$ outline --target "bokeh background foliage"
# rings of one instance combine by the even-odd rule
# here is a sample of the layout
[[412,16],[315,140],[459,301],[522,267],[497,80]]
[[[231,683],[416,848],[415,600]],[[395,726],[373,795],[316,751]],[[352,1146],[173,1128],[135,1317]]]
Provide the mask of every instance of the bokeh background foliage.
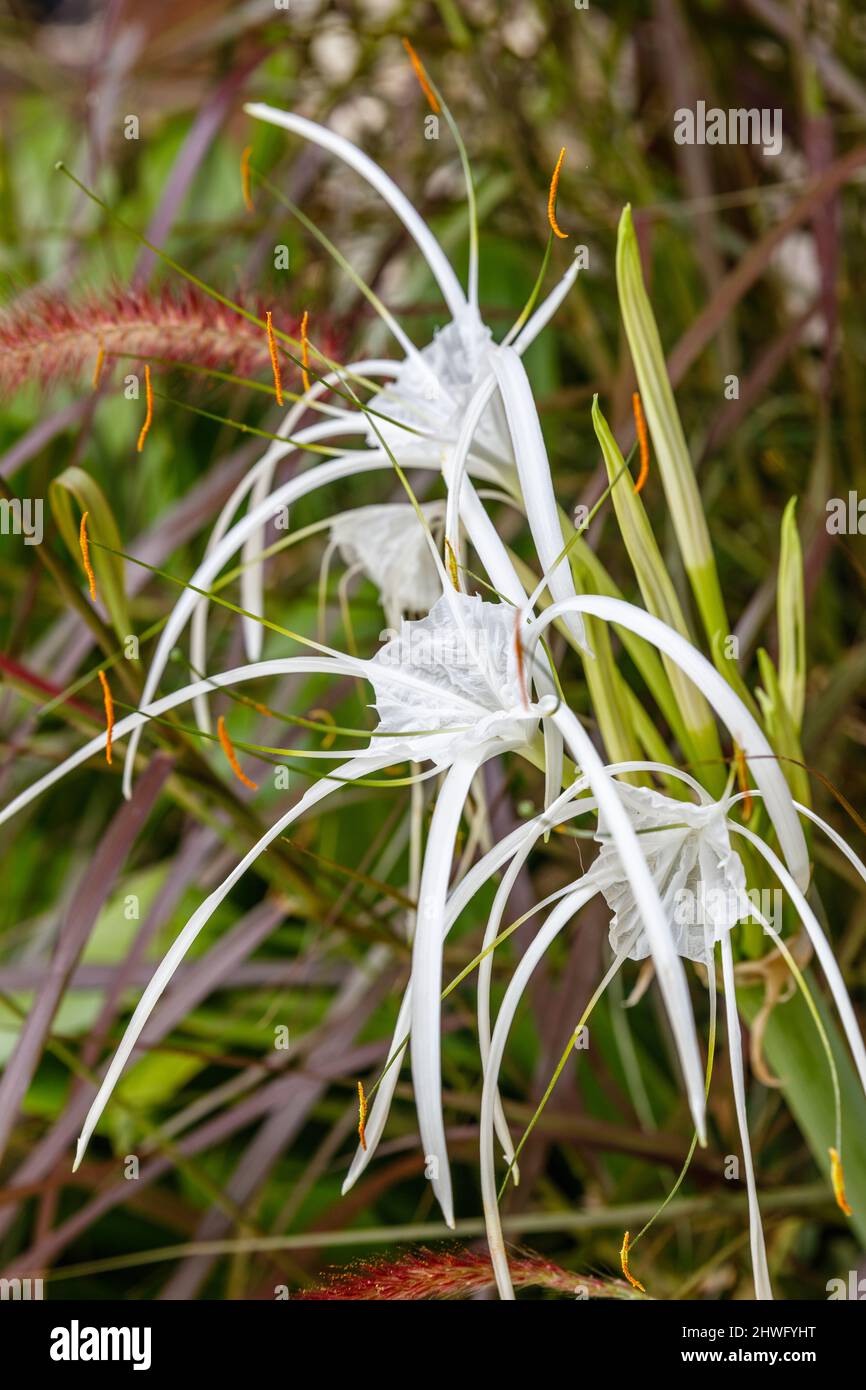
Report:
[[[863,414],[866,22],[859,5],[759,0],[573,4],[477,1],[254,4],[15,3],[3,13],[0,59],[0,290],[7,315],[0,337],[0,474],[15,496],[47,499],[43,547],[0,536],[0,775],[4,800],[101,725],[97,662],[118,648],[115,634],[85,621],[80,572],[47,500],[77,467],[100,486],[126,552],[181,578],[192,572],[217,511],[262,444],[197,410],[269,431],[279,418],[268,394],[157,362],[164,355],[269,381],[266,360],[229,329],[211,345],[175,277],[53,169],[60,158],[131,224],[229,297],[268,305],[287,329],[308,308],[317,338],[346,353],[391,350],[364,299],[265,190],[246,212],[238,173],[241,149],[327,233],[423,344],[443,317],[434,287],[397,226],[359,182],[314,151],[242,116],[243,99],[260,98],[330,122],[384,164],[429,219],[459,268],[468,256],[459,166],[449,142],[425,140],[425,107],[399,40],[411,36],[458,117],[478,178],[483,316],[504,333],[532,287],[545,246],[547,179],[564,144],[559,220],[589,251],[589,268],[528,360],[563,509],[596,500],[606,478],[589,411],[596,392],[622,448],[630,447],[633,376],[617,302],[614,258],[620,209],[628,201],[749,687],[759,684],[758,647],[777,657],[776,569],[783,509],[795,495],[806,589],[808,677],[802,744],[815,805],[862,851],[862,833],[827,785],[866,806],[864,548],[861,536],[828,534],[826,501],[866,487]],[[271,852],[222,905],[148,1030],[149,1051],[129,1068],[81,1170],[71,1178],[71,1147],[98,1068],[159,954],[278,802],[265,762],[251,802],[211,746],[167,735],[129,807],[121,809],[118,772],[94,761],[4,829],[0,855],[0,1260],[3,1272],[47,1270],[50,1297],[273,1297],[274,1285],[310,1286],[330,1264],[439,1235],[405,1079],[378,1159],[348,1199],[338,1195],[357,1120],[356,1079],[377,1076],[405,973],[406,793],[353,789]],[[668,1191],[691,1137],[668,1035],[653,990],[629,1012],[614,990],[593,1016],[591,1051],[566,1072],[524,1156],[522,1185],[505,1202],[515,1233],[574,1272],[617,1270],[621,1229]],[[787,1054],[778,1036],[804,1037],[799,1104],[752,1076],[748,1100],[772,1266],[780,1293],[814,1299],[861,1261],[860,1239],[834,1206],[803,1109],[827,1106],[823,1062],[797,999],[778,1003],[766,1031],[766,1063],[781,1074]],[[641,1271],[658,1297],[735,1297],[750,1292],[745,1210],[723,1169],[739,1143],[723,1057],[710,1097],[711,1142],[641,1251]],[[601,968],[605,913],[592,909],[538,972],[508,1048],[503,1086],[515,1131],[528,1119]],[[479,1076],[471,986],[449,999],[444,1074],[459,1214],[475,1215]],[[866,903],[841,855],[815,841],[817,899],[856,1003],[863,1004]],[[783,151],[770,159],[751,146],[677,146],[673,111],[697,102],[782,110]],[[315,634],[320,536],[275,555],[268,568],[269,616],[286,627]],[[358,691],[316,680],[267,693],[271,708],[358,722]],[[370,586],[354,584],[349,634],[334,574],[328,598],[328,636],[373,651],[383,621]],[[496,830],[540,804],[541,782],[512,764],[488,769],[486,789]],[[513,916],[572,876],[580,842],[553,835],[513,897]],[[166,577],[125,565],[129,631],[142,633],[162,617],[179,590]],[[310,746],[288,726],[224,699],[236,738]],[[643,492],[656,535],[687,611],[690,601],[657,475]],[[143,409],[121,386],[150,357],[160,395],[145,452],[134,452]],[[637,588],[608,506],[591,542],[628,598]],[[487,898],[445,952],[449,979],[476,953]],[[847,1137],[858,1191],[864,1190],[863,1107],[851,1088]],[[231,665],[240,653],[235,620],[215,609],[211,643]],[[113,327],[100,391],[89,389],[106,304]],[[382,499],[382,480],[347,485],[346,505]],[[140,668],[118,664],[116,699],[132,703]],[[293,510],[293,528],[315,523],[326,503],[316,497]],[[582,676],[570,662],[569,700],[589,714]],[[743,1018],[755,1017],[763,995],[756,986],[741,995]],[[496,521],[510,539],[519,521],[503,509]],[[123,1176],[127,1154],[141,1159],[138,1179]],[[289,270],[275,268],[274,247],[287,247]]]

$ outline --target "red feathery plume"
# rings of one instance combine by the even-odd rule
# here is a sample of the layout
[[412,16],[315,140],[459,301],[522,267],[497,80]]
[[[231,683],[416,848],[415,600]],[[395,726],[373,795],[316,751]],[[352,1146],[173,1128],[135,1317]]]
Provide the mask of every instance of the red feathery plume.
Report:
[[[418,1300],[466,1298],[490,1286],[495,1282],[489,1255],[457,1246],[432,1250],[421,1247],[393,1261],[384,1260],[361,1264],[331,1273],[328,1285],[294,1294],[293,1298],[308,1300]],[[532,1252],[521,1251],[508,1258],[514,1288],[540,1287],[575,1298],[580,1297],[632,1300],[641,1297],[622,1280],[569,1273],[545,1258]]]
[[[104,360],[106,371],[119,357],[135,370],[135,358],[167,359],[192,363],[246,377],[272,374],[267,331],[188,284],[176,289],[163,288],[155,292],[115,288],[74,298],[36,292],[23,296],[0,315],[0,394],[9,393],[26,383],[36,383],[47,389],[56,383],[98,380]],[[274,311],[277,328],[300,340],[300,318]],[[332,357],[338,344],[327,327],[318,331],[317,348]],[[267,308],[262,301],[243,306],[265,322]],[[294,374],[294,366],[283,356],[284,365]]]

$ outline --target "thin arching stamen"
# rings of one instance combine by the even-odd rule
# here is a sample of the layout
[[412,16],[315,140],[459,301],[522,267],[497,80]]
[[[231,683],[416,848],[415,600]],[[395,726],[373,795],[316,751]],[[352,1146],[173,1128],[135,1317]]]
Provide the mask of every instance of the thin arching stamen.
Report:
[[567,239],[568,235],[559,227],[556,217],[556,201],[560,174],[566,151],[562,146],[551,180],[548,199],[548,220],[551,230],[558,239]]

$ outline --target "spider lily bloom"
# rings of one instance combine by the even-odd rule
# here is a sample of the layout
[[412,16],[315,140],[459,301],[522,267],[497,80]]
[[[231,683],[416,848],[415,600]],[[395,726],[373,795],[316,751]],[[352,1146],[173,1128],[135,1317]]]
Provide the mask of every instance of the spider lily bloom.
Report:
[[[260,548],[263,526],[281,510],[314,491],[368,471],[392,470],[395,456],[403,469],[440,469],[450,492],[446,534],[454,554],[459,553],[461,524],[476,551],[494,589],[513,604],[523,605],[527,598],[502,541],[481,504],[468,471],[520,497],[553,598],[564,601],[575,593],[569,565],[561,560],[563,538],[549,468],[529,382],[520,359],[556,311],[578,274],[577,259],[532,316],[498,347],[480,320],[475,289],[467,298],[438,241],[403,193],[377,165],[347,140],[302,117],[256,104],[246,107],[249,114],[299,134],[338,156],[382,196],[411,234],[442,291],[451,319],[426,348],[417,349],[377,299],[375,305],[405,352],[403,361],[372,360],[352,363],[317,380],[289,412],[279,432],[288,438],[273,442],[224,507],[204,560],[171,614],[151,662],[142,695],[144,705],[154,699],[170,655],[187,621],[193,617],[192,664],[198,673],[206,670],[206,597],[200,593],[242,548],[245,552],[244,606],[253,617],[243,620],[248,655],[255,660],[261,653],[261,626],[254,617],[263,612]],[[349,382],[352,375],[390,378],[390,384],[371,398],[365,413],[328,405],[325,418],[292,434],[306,406],[331,385]],[[292,450],[365,433],[370,447],[346,452],[271,490],[275,465]],[[561,752],[559,732],[549,728],[547,739],[547,801],[558,787]],[[130,795],[140,727],[129,740],[124,767],[123,794]],[[580,614],[569,611],[565,619],[578,643],[586,645]],[[239,522],[229,523],[248,494],[251,506]],[[196,707],[201,728],[210,729],[205,702]],[[470,266],[470,286],[478,282],[474,261]]]
[[[357,675],[371,682],[380,721],[369,742],[337,770],[309,789],[296,805],[284,813],[197,910],[177,938],[140,1000],[87,1118],[77,1149],[77,1161],[151,1012],[188,949],[228,893],[267,846],[295,820],[343,784],[399,760],[427,763],[446,773],[429,829],[420,881],[412,958],[411,1055],[422,1142],[439,1167],[433,1186],[449,1225],[454,1220],[441,1100],[439,1002],[445,910],[455,840],[466,797],[476,771],[487,758],[510,749],[537,760],[534,740],[539,722],[562,724],[567,742],[621,851],[627,877],[643,907],[651,947],[671,1018],[696,1127],[703,1136],[704,1102],[701,1066],[683,969],[667,938],[663,908],[634,831],[587,732],[546,692],[544,671],[535,661],[525,666],[512,607],[459,594],[449,585],[436,555],[444,592],[425,619],[404,623],[399,634],[370,661],[350,658],[314,643],[314,656],[259,663],[191,685],[117,722],[116,740],[139,730],[146,721],[205,691],[268,675],[314,672]],[[101,747],[101,738],[90,743],[20,796],[0,814],[0,823]],[[320,751],[310,756],[345,757]],[[533,703],[532,687],[542,690]]]
[[[795,882],[773,852],[757,835],[728,818],[743,792],[714,802],[693,778],[665,765],[633,762],[608,768],[615,775],[642,769],[675,777],[689,784],[698,796],[697,804],[677,800],[649,788],[617,784],[617,792],[635,828],[669,918],[671,936],[679,956],[707,966],[714,1033],[715,1001],[715,946],[720,946],[733,1091],[744,1162],[749,1206],[750,1240],[756,1297],[772,1298],[747,1123],[745,1089],[730,933],[737,922],[755,916],[796,972],[796,967],[777,933],[757,910],[747,892],[744,866],[732,843],[732,835],[746,838],[767,860],[788,892],[821,962],[862,1082],[866,1092],[866,1051],[832,948]],[[601,893],[613,913],[608,934],[614,959],[575,1031],[576,1036],[610,980],[626,959],[643,960],[651,951],[639,904],[630,888],[618,846],[606,835],[603,816],[599,816],[600,853],[590,870],[546,901],[559,899],[514,972],[498,1014],[485,1069],[480,1135],[482,1180],[488,1234],[498,1286],[503,1297],[513,1297],[499,1219],[494,1170],[493,1136],[496,1123],[497,1083],[506,1041],[520,998],[537,963],[564,926],[595,893]],[[593,800],[564,798],[523,830],[523,844],[514,862],[519,867],[532,844],[553,825],[597,810]],[[830,825],[808,808],[794,802],[795,809],[829,834],[866,883],[866,866]],[[836,1162],[841,1130],[837,1077],[828,1041],[821,1033],[837,1098]],[[495,939],[504,903],[495,904],[485,937],[485,947]],[[489,1011],[489,969],[484,991],[479,980],[479,1015]]]

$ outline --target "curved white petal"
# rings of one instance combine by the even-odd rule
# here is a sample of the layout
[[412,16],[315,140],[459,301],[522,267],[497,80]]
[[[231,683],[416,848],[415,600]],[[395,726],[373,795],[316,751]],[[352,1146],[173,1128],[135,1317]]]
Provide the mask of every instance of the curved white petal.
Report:
[[729,822],[729,829],[748,840],[758,851],[775,872],[784,889],[788,892],[813,946],[826,978],[846,1035],[864,1090],[866,1094],[866,1050],[856,1017],[848,995],[843,976],[828,939],[798,885],[774,851],[756,834],[745,827]]
[[475,758],[459,760],[449,769],[438,797],[427,840],[418,899],[412,955],[412,992],[410,1041],[413,1082],[423,1152],[433,1188],[447,1225],[453,1229],[454,1221],[450,1173],[442,1108],[441,1075],[440,1005],[445,907],[456,835],[466,798],[481,760]]
[[[521,360],[512,347],[502,347],[491,354],[491,361],[505,410],[528,521],[540,563],[553,599],[561,602],[577,596],[567,557],[561,558],[565,542],[553,488],[549,463],[531,387]],[[583,622],[576,610],[562,610],[574,638],[584,650],[588,650]]]
[[[596,807],[596,803],[588,798],[577,799],[588,785],[586,777],[579,777],[544,812],[513,830],[476,862],[453,889],[447,903],[444,926],[444,938],[471,900],[498,871],[516,854],[565,821]],[[391,1064],[380,1079],[365,1129],[366,1149],[358,1145],[342,1189],[345,1196],[372,1159],[385,1127],[398,1080],[409,1026],[412,987],[411,980],[406,987],[387,1056]],[[637,760],[610,765],[607,769],[612,776],[639,771],[655,772],[675,777],[692,787],[701,799],[708,800],[708,794],[691,775],[661,763]],[[538,904],[536,910],[542,910],[574,885],[568,885]],[[507,1129],[500,1136],[504,1146]],[[479,999],[482,987],[479,978]]]
[[730,934],[722,936],[721,947],[729,1055],[736,1111],[741,1142],[748,1195],[750,1242],[756,1300],[772,1300],[773,1296],[767,1263],[765,1245],[756,1187],[748,1127],[739,1016],[737,1011],[733,962]]
[[[114,740],[137,733],[151,720],[201,695],[210,694],[219,689],[259,678],[303,674],[327,674],[355,676],[372,682],[378,673],[372,661],[327,652],[323,655],[273,659],[236,668],[194,682],[145,705],[116,723],[113,730]],[[0,825],[11,819],[29,803],[91,757],[105,751],[105,733],[95,737],[27,788],[0,810]],[[406,686],[407,691],[432,698],[437,692],[411,673],[397,670],[390,678]],[[304,758],[343,756],[350,751],[356,759],[378,757],[378,740],[373,738],[368,748],[331,754],[316,750],[303,750]],[[467,701],[467,711],[473,708]]]
[[267,847],[298,817],[350,780],[387,765],[387,759],[361,760],[354,759],[338,768],[339,782],[326,777],[308,789],[300,801],[281,817],[248,852],[229,874],[199,907],[178,935],[142,995],[85,1119],[77,1145],[73,1171],[78,1168],[92,1134],[131,1053],[152,1012],[188,950],[232,888]]
[[[240,483],[225,506],[208,544],[209,551],[225,533],[234,513],[247,493],[251,493],[250,507],[256,507],[268,496],[277,464],[290,450],[281,442],[273,441],[259,460]],[[276,433],[289,436],[311,404],[349,374],[392,377],[399,371],[400,363],[386,360],[370,359],[351,363],[339,372],[330,372],[312,383],[310,388],[291,407]],[[247,538],[243,550],[244,569],[241,575],[241,606],[250,613],[264,616],[263,564],[257,557],[264,544],[264,526]],[[324,424],[309,427],[317,432],[309,435],[304,430],[298,439],[308,442],[364,431],[364,420],[358,414],[328,409],[334,418],[330,432]],[[263,641],[263,627],[252,618],[243,617],[242,621],[248,661],[259,660]],[[202,626],[206,625],[208,605],[204,604],[194,615],[191,636],[191,651],[199,614],[202,614]],[[204,656],[204,644],[200,644],[193,655],[193,665],[202,672],[205,666],[197,662],[196,655]]]
[[763,794],[790,871],[802,889],[808,886],[810,875],[808,849],[789,788],[771,747],[752,715],[727,682],[704,656],[676,631],[644,610],[622,600],[602,596],[586,595],[551,605],[531,626],[530,633],[538,635],[561,614],[572,611],[593,615],[605,622],[618,624],[644,638],[674,661],[702,692],[743,752],[756,782]]
[[441,290],[453,318],[466,306],[466,299],[456,275],[438,241],[407,197],[378,165],[352,143],[328,129],[296,114],[283,111],[263,103],[247,103],[243,109],[252,117],[295,133],[327,150],[352,168],[374,188],[400,219],[417,244]]
[[493,1122],[499,1075],[507,1037],[520,1000],[533,971],[552,942],[566,924],[595,892],[591,887],[580,886],[552,911],[521,959],[510,981],[500,1008],[492,1038],[488,1066],[484,1077],[480,1123],[480,1161],[482,1196],[489,1248],[498,1288],[502,1299],[514,1298],[500,1221],[496,1187],[493,1136]]
[[690,1108],[701,1143],[705,1143],[705,1095],[703,1070],[683,963],[676,951],[669,925],[653,878],[645,859],[640,840],[594,745],[573,712],[561,706],[551,717],[559,726],[576,762],[586,776],[598,803],[599,813],[617,850],[636,901],[641,905],[643,922],[680,1060]]

